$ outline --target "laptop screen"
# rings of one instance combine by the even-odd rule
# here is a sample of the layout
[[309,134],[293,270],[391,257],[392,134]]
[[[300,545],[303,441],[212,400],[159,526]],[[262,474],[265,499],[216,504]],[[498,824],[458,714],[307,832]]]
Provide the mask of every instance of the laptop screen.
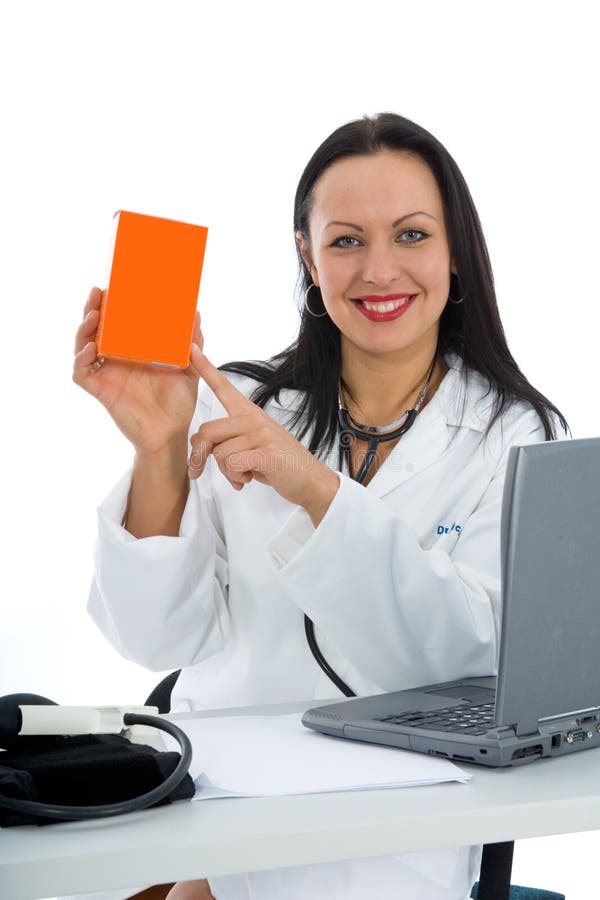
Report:
[[498,724],[517,725],[517,734],[531,733],[536,730],[538,720],[600,706],[600,437],[580,440],[549,442],[511,448],[503,496],[502,527],[502,590],[503,602],[496,719]]

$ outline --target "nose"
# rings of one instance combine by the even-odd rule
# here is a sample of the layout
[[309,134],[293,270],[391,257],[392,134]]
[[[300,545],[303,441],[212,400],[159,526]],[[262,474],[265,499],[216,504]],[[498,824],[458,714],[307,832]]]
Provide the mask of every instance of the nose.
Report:
[[362,276],[365,282],[382,287],[389,285],[398,278],[402,270],[398,256],[397,247],[387,241],[372,242],[367,248],[367,252],[363,257],[364,262]]

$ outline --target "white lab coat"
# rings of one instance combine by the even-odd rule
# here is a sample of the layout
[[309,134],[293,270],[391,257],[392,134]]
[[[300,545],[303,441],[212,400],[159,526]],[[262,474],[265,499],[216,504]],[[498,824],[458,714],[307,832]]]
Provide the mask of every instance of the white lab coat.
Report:
[[[304,634],[304,613],[314,621],[318,645],[333,668],[359,696],[468,676],[485,675],[495,672],[500,588],[499,527],[503,484],[509,446],[545,439],[538,415],[522,402],[510,408],[485,437],[493,399],[483,378],[451,356],[449,370],[436,393],[366,488],[339,472],[340,488],[317,529],[304,510],[281,498],[272,488],[254,481],[235,492],[211,460],[200,480],[192,482],[178,537],[159,536],[137,540],[121,527],[131,478],[127,474],[100,507],[96,570],[89,603],[90,614],[108,639],[122,655],[155,671],[184,667],[173,694],[173,709],[228,707],[341,696],[311,656]],[[461,849],[346,862],[210,879],[217,900],[352,900],[369,896],[384,900],[463,900],[477,876],[478,851]],[[266,408],[271,416],[285,425],[299,398],[287,389]],[[211,392],[202,392],[193,424],[227,415]],[[256,385],[248,378],[229,376],[247,394]],[[337,447],[325,462],[337,469]]]

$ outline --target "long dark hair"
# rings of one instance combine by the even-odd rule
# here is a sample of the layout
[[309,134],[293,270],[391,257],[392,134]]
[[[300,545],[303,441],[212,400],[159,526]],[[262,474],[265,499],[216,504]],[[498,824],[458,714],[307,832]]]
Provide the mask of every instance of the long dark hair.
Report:
[[[308,223],[314,186],[325,170],[337,160],[354,155],[370,155],[388,149],[416,154],[426,162],[436,179],[443,203],[450,250],[458,275],[451,275],[450,296],[464,299],[460,304],[447,303],[440,320],[438,350],[440,354],[455,351],[469,368],[484,375],[495,394],[493,412],[487,431],[507,408],[519,400],[529,403],[540,417],[547,441],[556,438],[552,412],[567,432],[567,424],[560,411],[528,382],[509,351],[498,311],[490,262],[478,214],[463,176],[455,162],[443,145],[427,131],[411,121],[396,114],[384,113],[347,123],[333,132],[314,153],[301,176],[296,193],[294,211],[294,233],[298,232],[308,241]],[[291,427],[299,425],[299,439],[310,433],[309,448],[314,454],[330,449],[336,438],[338,429],[337,404],[341,365],[340,333],[328,316],[314,317],[303,306],[298,337],[293,344],[267,362],[234,362],[221,366],[223,370],[250,376],[260,381],[251,398],[262,407],[283,388],[300,390],[302,399],[290,422]],[[303,294],[313,282],[297,246],[299,265],[298,285]],[[319,289],[315,285],[309,294],[312,312],[324,311]]]

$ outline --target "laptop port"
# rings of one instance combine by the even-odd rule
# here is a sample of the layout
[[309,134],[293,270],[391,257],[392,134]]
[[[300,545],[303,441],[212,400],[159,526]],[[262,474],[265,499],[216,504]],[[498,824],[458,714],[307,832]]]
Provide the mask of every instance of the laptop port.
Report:
[[514,751],[511,758],[514,760],[530,757],[539,756],[541,757],[543,753],[543,746],[539,744],[520,748]]
[[561,735],[559,734],[554,734],[552,737],[551,741],[551,745],[552,749],[558,749],[561,745]]
[[592,736],[592,733],[587,731],[583,729],[578,730],[567,733],[566,738],[567,743],[571,744],[585,741],[587,738]]

